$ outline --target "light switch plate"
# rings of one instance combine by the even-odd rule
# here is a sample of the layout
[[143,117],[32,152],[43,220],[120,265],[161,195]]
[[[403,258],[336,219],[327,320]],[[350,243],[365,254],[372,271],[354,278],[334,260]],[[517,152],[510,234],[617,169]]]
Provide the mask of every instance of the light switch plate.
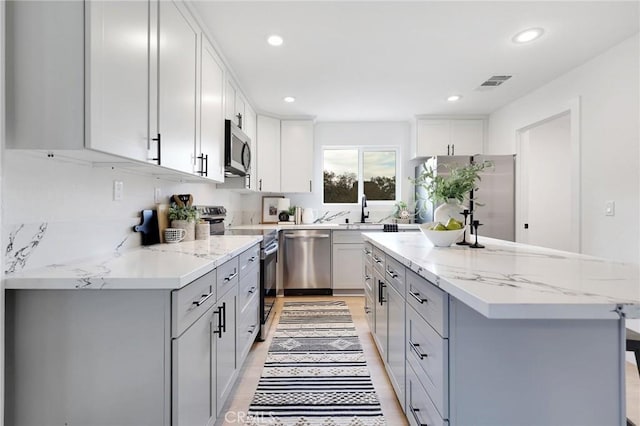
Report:
[[116,201],[121,201],[123,198],[123,181],[114,180],[113,183],[113,200]]
[[161,188],[156,187],[155,189],[154,187],[154,203],[156,204],[160,204],[161,200]]
[[615,201],[611,201],[611,200],[605,202],[605,216],[615,216]]

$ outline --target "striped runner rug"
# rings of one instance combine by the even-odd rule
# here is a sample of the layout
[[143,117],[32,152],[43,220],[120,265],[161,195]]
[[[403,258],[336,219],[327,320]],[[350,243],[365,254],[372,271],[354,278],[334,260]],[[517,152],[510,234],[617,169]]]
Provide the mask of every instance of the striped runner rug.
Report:
[[344,301],[328,301],[324,302],[285,302],[267,357],[262,375],[248,413],[247,425],[316,426],[379,426],[386,425],[350,312]]

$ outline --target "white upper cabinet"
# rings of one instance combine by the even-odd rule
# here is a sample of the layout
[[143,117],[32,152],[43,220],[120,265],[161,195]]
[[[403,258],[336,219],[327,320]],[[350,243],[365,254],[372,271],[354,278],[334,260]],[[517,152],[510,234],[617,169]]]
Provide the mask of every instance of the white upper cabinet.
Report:
[[226,87],[225,91],[226,97],[225,118],[232,121],[235,124],[244,130],[244,127],[246,108],[248,104],[238,89],[236,84],[232,80],[228,79],[226,83]]
[[313,146],[314,126],[312,120],[282,120],[281,125],[281,186],[281,192],[312,192],[313,188]]
[[149,124],[148,120],[149,102],[149,60],[150,56],[149,33],[149,5],[146,1],[109,2],[105,1],[86,2],[88,20],[90,51],[88,69],[89,98],[88,103],[88,132],[87,147],[97,150],[143,161],[149,160]]
[[258,191],[269,192],[280,192],[280,169],[281,165],[280,150],[281,125],[280,120],[267,116],[257,115],[257,169]]
[[416,121],[416,132],[415,149],[413,158],[440,155],[472,155],[483,153],[484,132],[484,119],[433,119],[421,118]]
[[196,169],[202,174],[211,179],[220,182],[224,182],[224,134],[225,130],[224,123],[224,68],[218,56],[210,42],[202,34],[201,57],[200,118],[200,142],[196,151]]
[[196,102],[198,63],[198,41],[199,31],[183,4],[172,1],[161,1],[159,5],[160,25],[158,87],[158,132],[161,136],[161,165],[181,171],[193,173],[195,164],[196,138],[196,122],[197,106]]

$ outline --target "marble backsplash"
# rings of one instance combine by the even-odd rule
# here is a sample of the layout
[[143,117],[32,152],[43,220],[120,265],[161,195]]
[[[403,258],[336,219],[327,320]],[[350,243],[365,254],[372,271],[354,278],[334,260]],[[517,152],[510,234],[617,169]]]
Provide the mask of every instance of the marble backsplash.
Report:
[[[141,246],[141,237],[139,233],[133,231],[133,227],[140,224],[140,217],[122,219],[73,221],[65,222],[43,222],[8,224],[2,228],[2,240],[5,244],[4,253],[4,274],[11,274],[27,268],[35,268],[93,256],[104,253],[111,253]],[[244,224],[259,223],[259,213],[248,211],[228,211],[225,223],[227,227]]]

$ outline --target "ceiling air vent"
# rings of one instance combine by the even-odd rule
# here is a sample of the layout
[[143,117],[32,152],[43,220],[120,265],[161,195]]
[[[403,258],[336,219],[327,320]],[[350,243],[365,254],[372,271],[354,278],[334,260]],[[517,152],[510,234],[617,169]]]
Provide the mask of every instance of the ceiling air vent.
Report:
[[498,76],[493,76],[488,79],[481,84],[477,89],[478,90],[485,90],[494,88],[501,85],[502,84],[506,81],[510,79],[512,76],[506,75],[496,75]]

